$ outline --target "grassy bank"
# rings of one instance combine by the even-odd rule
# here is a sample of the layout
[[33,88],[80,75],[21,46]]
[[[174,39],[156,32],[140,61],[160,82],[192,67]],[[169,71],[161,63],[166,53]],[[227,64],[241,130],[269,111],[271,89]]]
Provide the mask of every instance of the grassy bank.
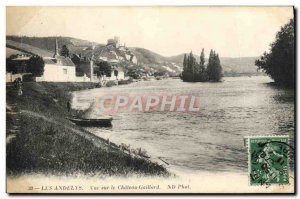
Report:
[[98,137],[73,124],[65,118],[69,116],[66,105],[71,97],[69,91],[73,91],[90,88],[96,86],[91,83],[41,83],[29,82],[23,84],[23,96],[17,96],[17,90],[11,85],[7,85],[7,169],[8,175],[16,175],[24,173],[33,173],[40,172],[46,174],[67,174],[84,173],[90,175],[129,175],[133,174],[150,175],[161,175],[165,176],[169,175],[166,169],[158,164],[144,159],[132,156],[120,150],[116,145],[109,143]]

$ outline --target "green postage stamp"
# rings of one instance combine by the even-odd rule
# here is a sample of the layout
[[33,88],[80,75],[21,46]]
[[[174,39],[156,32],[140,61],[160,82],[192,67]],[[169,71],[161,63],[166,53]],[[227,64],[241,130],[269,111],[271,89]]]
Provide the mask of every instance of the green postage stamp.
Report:
[[250,185],[270,185],[274,184],[283,185],[289,183],[288,166],[288,153],[289,149],[288,140],[289,142],[288,136],[251,136],[245,138],[245,143],[248,148],[248,159],[249,179]]

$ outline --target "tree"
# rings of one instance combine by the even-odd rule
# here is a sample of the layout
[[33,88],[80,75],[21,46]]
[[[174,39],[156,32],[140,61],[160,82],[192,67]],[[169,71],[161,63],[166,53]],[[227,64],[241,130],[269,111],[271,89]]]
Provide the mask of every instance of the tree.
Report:
[[284,25],[279,32],[277,32],[275,41],[270,45],[270,53],[265,52],[259,59],[255,61],[255,65],[262,70],[272,78],[275,82],[277,84],[285,86],[294,87],[295,81],[295,67],[294,44],[294,36],[295,32],[294,27],[294,19],[291,19],[288,24]]
[[205,69],[205,60],[204,47],[201,52],[200,59],[200,63],[199,63],[201,71],[204,71]]
[[102,61],[96,64],[98,66],[98,70],[102,73],[103,71],[104,75],[106,75],[107,77],[111,77],[112,69],[111,65],[107,62],[106,61]]
[[185,62],[185,66],[182,73],[181,77],[183,81],[192,82],[196,81],[195,80],[195,76],[196,66],[197,63],[195,58],[194,57],[192,52],[190,52],[190,54],[185,59],[187,60],[183,62]]
[[218,54],[214,54],[214,63],[212,76],[210,78],[212,81],[217,82],[221,81],[222,75],[222,68],[220,62],[219,56]]
[[68,57],[69,57],[69,51],[66,45],[63,45],[61,52],[61,56]]
[[207,68],[207,73],[208,79],[209,81],[218,82],[221,80],[222,76],[222,68],[220,62],[219,56],[215,51],[211,50],[210,53]]
[[80,77],[84,76],[84,71],[79,67],[77,67],[75,68],[76,76]]
[[138,79],[140,76],[136,68],[129,68],[126,73],[126,76],[128,76],[134,79]]
[[185,69],[187,65],[187,59],[186,54],[184,54],[183,67]]
[[184,81],[189,82],[199,82],[212,81],[217,82],[221,80],[222,74],[222,69],[219,57],[212,49],[210,52],[209,59],[207,67],[207,70],[205,67],[205,59],[204,50],[203,48],[200,56],[200,60],[199,65],[197,62],[191,51],[188,57],[185,56],[183,61],[184,65],[183,71],[181,75],[181,79]]
[[44,69],[45,63],[42,57],[35,55],[33,56],[31,56],[27,63],[27,72],[32,73],[33,76],[42,76],[44,72]]
[[114,75],[118,81],[118,70],[114,70]]
[[199,66],[199,72],[200,70],[199,74],[198,79],[200,82],[204,82],[208,80],[206,68],[205,70],[205,60],[204,47],[201,52]]
[[8,58],[6,58],[6,71],[9,72],[13,73],[14,74],[18,72],[17,65],[17,63],[10,57]]
[[190,66],[189,64],[190,70],[191,72],[192,70],[192,75],[193,73],[191,81],[193,82],[197,82],[199,81],[200,73],[201,73],[200,66],[197,62],[196,59],[192,53],[191,51],[189,58],[190,60]]
[[213,56],[214,58],[214,53],[212,49],[211,50],[209,56],[208,62],[207,69],[208,80],[211,80],[211,78],[213,71],[214,60]]

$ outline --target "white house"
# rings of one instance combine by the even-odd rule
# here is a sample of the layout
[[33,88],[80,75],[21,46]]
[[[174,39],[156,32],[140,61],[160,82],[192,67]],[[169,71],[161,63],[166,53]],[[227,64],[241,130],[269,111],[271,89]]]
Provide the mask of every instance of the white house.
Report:
[[44,71],[43,75],[40,77],[36,77],[36,81],[60,82],[75,82],[76,80],[76,69],[75,65],[69,57],[60,56],[58,52],[58,46],[57,41],[56,39],[55,46],[55,52],[53,57],[43,57],[44,63],[45,61]]
[[37,82],[41,81],[54,82],[75,82],[76,80],[76,68],[74,64],[71,60],[70,58],[62,56],[56,56],[54,57],[44,57],[43,59],[45,63],[43,76],[39,77],[35,77]]

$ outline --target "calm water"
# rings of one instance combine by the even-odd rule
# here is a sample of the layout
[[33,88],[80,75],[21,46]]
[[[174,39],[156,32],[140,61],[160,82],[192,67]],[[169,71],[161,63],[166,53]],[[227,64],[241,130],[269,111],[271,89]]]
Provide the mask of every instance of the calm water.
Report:
[[[267,84],[273,81],[267,77],[226,77],[222,83],[185,83],[178,79],[172,79],[157,81],[138,82],[133,84],[109,88],[102,88],[76,92],[74,96],[85,100],[72,106],[79,107],[89,106],[99,94],[112,92],[145,94],[149,93],[190,94],[200,98],[200,111],[191,113],[175,112],[139,112],[135,113],[129,112],[120,113],[114,116],[112,129],[92,128],[87,129],[101,137],[108,138],[117,144],[124,143],[129,144],[135,148],[142,147],[154,158],[161,157],[170,164],[169,168],[186,171],[226,171],[243,172],[247,170],[247,153],[243,143],[243,137],[249,135],[289,135],[293,146],[294,138],[294,95],[293,90],[279,89]],[[89,117],[97,117],[99,113],[95,106]],[[293,152],[290,156],[293,160]]]

